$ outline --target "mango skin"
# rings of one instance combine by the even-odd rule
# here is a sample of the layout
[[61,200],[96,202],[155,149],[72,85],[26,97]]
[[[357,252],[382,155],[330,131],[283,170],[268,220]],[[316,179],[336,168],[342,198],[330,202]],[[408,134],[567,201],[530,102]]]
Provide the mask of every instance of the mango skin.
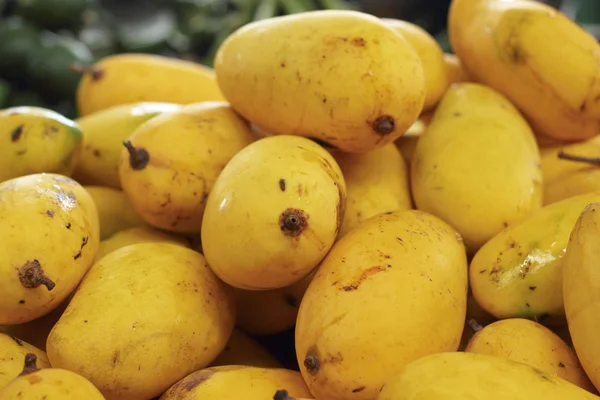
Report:
[[409,182],[408,169],[400,151],[394,144],[390,143],[385,146],[366,153],[359,154],[336,152],[332,153],[343,173],[347,189],[347,196],[346,209],[339,235],[342,236],[365,220],[380,213],[401,210],[407,210],[412,208],[412,201]]
[[122,53],[108,56],[100,60],[88,69],[83,75],[77,89],[77,105],[80,115],[83,116],[118,105],[140,102],[163,102],[179,104],[188,104],[206,101],[223,101],[224,99],[216,81],[213,69],[206,66],[188,61],[170,58],[158,55],[144,54]]
[[270,290],[292,285],[310,274],[325,256],[333,244],[341,226],[346,202],[346,186],[341,170],[330,153],[309,139],[296,136],[278,135],[259,139],[236,154],[219,175],[208,198],[201,233],[203,251],[210,266],[221,279],[233,287],[248,290]]
[[310,398],[311,395],[298,372],[290,370],[277,368],[261,368],[235,365],[233,366],[221,366],[204,369],[193,373],[175,384],[161,396],[159,400],[237,400],[241,399],[248,400],[258,400],[271,399],[276,391],[285,388],[293,398]]
[[81,376],[68,370],[53,368],[45,368],[18,377],[12,381],[7,386],[0,390],[0,400],[12,400],[16,399],[31,400],[79,400],[83,399],[90,400],[106,400],[93,384]]
[[225,365],[243,365],[255,367],[270,368],[282,368],[282,366],[273,355],[264,348],[254,339],[243,332],[236,328],[233,331],[225,348],[217,358],[211,363],[211,367]]
[[38,368],[49,368],[50,365],[45,352],[22,340],[16,337],[0,332],[0,391],[5,387],[22,372],[24,363],[25,355],[29,353],[35,354],[38,360],[37,364]]
[[215,59],[216,78],[225,97],[240,114],[266,132],[311,137],[343,151],[352,152],[365,152],[392,142],[404,133],[417,118],[422,110],[425,97],[425,79],[421,61],[410,44],[376,17],[361,12],[342,10],[322,10],[261,20],[245,25],[227,38],[220,47]]
[[436,105],[443,95],[448,85],[448,72],[444,58],[444,53],[438,42],[425,30],[414,23],[402,20],[383,18],[386,25],[404,37],[409,42],[416,52],[422,62],[423,70],[426,86],[426,93],[423,108],[424,111],[430,110]]
[[499,319],[512,318],[523,318],[534,319],[544,324],[564,323],[565,313],[562,292],[562,272],[563,258],[570,234],[582,210],[589,204],[600,200],[600,191],[566,199],[544,207],[519,224],[509,227],[494,237],[481,248],[474,257],[470,266],[470,285],[475,298],[482,308]]
[[558,154],[562,151],[569,155],[596,158],[600,153],[600,135],[585,141],[572,144],[560,145],[556,145],[541,149],[541,159],[542,171],[544,178],[544,204],[550,204],[571,197],[600,190],[600,170],[597,165],[583,162],[578,162],[559,158]]
[[83,186],[92,198],[97,208],[100,226],[100,240],[104,240],[119,231],[129,228],[146,225],[145,221],[140,217],[134,209],[124,193],[120,190],[101,186]]
[[467,288],[467,265],[465,248],[457,232],[438,218],[419,211],[410,210],[382,214],[366,221],[338,241],[321,264],[306,292],[300,306],[295,333],[297,357],[301,372],[310,390],[317,399],[339,400],[352,399],[374,399],[382,385],[405,365],[417,358],[433,353],[458,350],[466,312]]
[[[99,225],[96,207],[89,193],[79,184],[66,176],[42,173],[11,179],[0,184],[0,241],[3,247],[0,257],[0,324],[18,324],[34,320],[52,311],[73,291],[91,266],[99,243]],[[39,270],[55,284],[51,291],[44,285],[28,288],[22,283],[21,273],[25,275]],[[35,286],[36,282],[30,279],[22,278],[26,285]]]
[[472,80],[464,68],[459,58],[454,54],[444,53],[444,60],[446,68],[448,87],[455,83],[460,83],[473,81]]
[[600,303],[597,298],[597,294],[600,289],[600,278],[598,270],[598,262],[600,258],[600,250],[597,245],[600,232],[599,227],[600,203],[596,202],[587,206],[580,215],[572,231],[563,261],[563,295],[567,321],[575,350],[584,369],[596,388],[600,388],[600,345],[596,339],[598,329],[600,325]]
[[134,147],[144,149],[149,155],[149,163],[140,169],[131,163],[129,150],[122,149],[119,167],[119,174],[123,190],[137,212],[148,224],[157,228],[180,233],[197,233],[201,226],[208,195],[221,171],[234,155],[255,140],[246,121],[239,117],[227,102],[202,102],[185,106],[179,110],[156,117],[148,121],[133,132],[129,139]]
[[171,103],[149,102],[136,102],[138,103],[118,105],[86,115],[76,120],[83,133],[83,143],[80,156],[73,175],[76,180],[85,185],[93,185],[106,186],[117,189],[121,188],[118,170],[120,156],[123,147],[123,143],[138,126],[157,115],[177,110],[182,106]]
[[[175,382],[194,371],[207,366],[225,347],[234,326],[235,310],[231,294],[212,272],[201,254],[177,245],[166,243],[142,243],[121,248],[105,256],[92,267],[82,282],[66,310],[48,336],[47,353],[52,366],[76,372],[90,380],[109,399],[137,400],[148,399],[159,395]],[[92,353],[94,357],[83,357]]]
[[3,144],[0,148],[0,182],[17,177],[43,172],[70,175],[73,171],[82,143],[82,133],[76,123],[51,110],[38,107],[23,106],[8,108],[0,111],[0,129],[6,136]]
[[600,398],[567,381],[525,364],[502,357],[474,353],[450,352],[426,356],[408,365],[385,384],[376,400],[456,400],[475,399],[498,400],[597,400]]
[[505,357],[515,361],[530,365],[543,371],[557,376],[591,392],[597,392],[585,373],[573,349],[551,330],[534,321],[520,318],[511,318],[494,322],[475,333],[464,351]]
[[523,220],[542,205],[542,177],[539,164],[539,151],[530,127],[517,110],[504,96],[479,83],[456,84],[449,88],[436,110],[425,132],[421,135],[412,158],[411,173],[411,186],[414,200],[417,208],[437,216],[453,226],[463,237],[469,253],[473,254],[485,243],[503,229]]
[[[448,30],[451,45],[472,78],[501,92],[523,112],[536,132],[552,138],[571,141],[584,140],[600,133],[600,44],[593,36],[572,20],[549,5],[527,0],[497,1],[454,0],[451,5],[448,18]],[[550,46],[540,45],[544,42],[553,44]]]

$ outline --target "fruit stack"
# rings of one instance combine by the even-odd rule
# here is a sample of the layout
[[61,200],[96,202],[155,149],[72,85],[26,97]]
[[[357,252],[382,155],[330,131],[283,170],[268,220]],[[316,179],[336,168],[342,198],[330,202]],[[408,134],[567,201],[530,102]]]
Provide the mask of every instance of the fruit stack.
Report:
[[262,19],[235,30],[220,44],[212,66],[156,55],[128,53],[108,56],[82,69],[77,89],[77,120],[34,105],[0,110],[0,247],[0,399],[217,400],[453,400],[600,400],[600,345],[594,334],[600,323],[600,246],[600,44],[575,22],[548,5],[526,0],[453,0],[448,16],[449,36],[455,55],[446,54],[426,31],[407,21],[383,19],[357,11],[322,10]]

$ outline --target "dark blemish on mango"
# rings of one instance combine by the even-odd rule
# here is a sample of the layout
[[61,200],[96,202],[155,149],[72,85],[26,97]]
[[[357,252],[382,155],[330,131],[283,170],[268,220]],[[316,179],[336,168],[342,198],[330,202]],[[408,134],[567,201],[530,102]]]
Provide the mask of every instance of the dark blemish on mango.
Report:
[[289,294],[285,294],[284,297],[286,304],[287,304],[293,308],[297,308],[298,306],[298,301],[293,295]]
[[114,352],[112,360],[113,365],[116,365],[118,362],[120,357],[120,353],[118,350]]
[[150,160],[150,156],[147,150],[141,147],[134,147],[130,140],[126,140],[122,142],[129,154],[129,164],[132,169],[137,171],[142,170],[147,166]]
[[101,153],[98,149],[94,149],[92,153],[94,157],[100,158],[101,157]]
[[55,217],[54,216],[54,211],[50,210],[46,210],[46,214],[51,218]]
[[284,62],[280,62],[280,66],[281,68],[285,68],[286,67],[286,63]]
[[22,285],[26,288],[32,289],[38,287],[42,285],[46,286],[47,290],[50,291],[55,287],[55,283],[47,276],[45,275],[41,265],[37,259],[32,261],[28,261],[22,266],[18,270],[19,279]]
[[23,131],[24,125],[22,124],[18,126],[11,132],[11,141],[13,142],[17,142],[21,137],[23,133]]
[[358,393],[362,391],[367,387],[364,386],[359,387],[357,388],[352,390],[352,393]]
[[82,237],[82,242],[80,248],[78,252],[73,258],[75,260],[79,259],[82,255],[82,251],[83,249],[87,244],[89,240],[89,237],[84,237],[83,239]]
[[509,224],[508,222],[503,222],[503,227],[506,228],[510,225]]
[[537,375],[544,380],[549,381],[547,382],[555,383],[555,381],[553,377],[537,368],[533,367],[534,370]]
[[327,103],[327,98],[325,97],[323,97],[322,102],[323,104]]
[[531,307],[529,303],[525,303],[525,305],[528,309],[529,308]]
[[25,356],[24,363],[24,367],[22,371],[19,375],[20,376],[24,376],[30,374],[39,370],[37,366],[37,357],[35,354],[31,353],[27,353]]
[[388,115],[384,115],[379,117],[371,124],[370,124],[373,130],[376,134],[384,136],[390,134],[394,131],[396,127],[396,123],[394,117]]
[[105,71],[99,67],[95,66],[90,68],[89,67],[89,72],[92,79],[92,81],[97,82],[101,80],[105,75]]
[[23,150],[21,150],[16,153],[19,156],[21,156],[27,153],[27,150],[25,149]]
[[25,304],[25,300],[19,300],[19,304]]
[[360,37],[355,37],[357,38],[353,38],[351,42],[352,44],[358,47],[362,47],[366,46],[366,41],[364,38]]
[[342,290],[347,291],[353,291],[358,289],[361,283],[365,281],[368,277],[383,271],[386,271],[386,268],[379,266],[374,266],[367,269],[362,272],[358,279],[348,285],[342,287]]
[[290,394],[285,390],[277,390],[274,395],[273,398],[273,400],[296,400],[296,399],[288,395]]
[[462,116],[462,113],[458,112],[454,112],[453,115],[454,117],[458,117]]
[[315,347],[311,347],[308,351],[306,356],[303,362],[303,364],[309,374],[314,376],[319,372],[320,368],[320,361]]
[[558,366],[561,368],[565,368],[566,367],[564,363],[560,362],[559,361]]
[[192,374],[185,378],[173,387],[175,390],[175,394],[178,391],[191,391],[195,388],[208,380],[213,376],[215,372],[210,369],[205,369]]
[[71,227],[71,223],[66,223],[65,227],[68,229],[72,228]]
[[10,336],[12,340],[16,342],[19,347],[23,347],[24,346],[22,341],[19,339],[13,336]]
[[537,287],[535,286],[529,286],[529,290],[534,291],[535,291]]
[[279,181],[279,187],[282,192],[285,192],[286,188],[286,183],[285,179],[281,178]]
[[482,269],[484,270],[480,270],[479,273],[482,274],[486,272],[488,270],[486,269]]
[[289,208],[282,212],[279,218],[279,225],[281,230],[284,234],[288,236],[295,237],[299,236],[306,228],[308,224],[309,215],[302,210],[293,208]]
[[526,60],[526,54],[524,50],[516,40],[510,40],[509,43],[509,48],[508,50],[509,56],[512,62],[516,64],[521,64],[525,62]]

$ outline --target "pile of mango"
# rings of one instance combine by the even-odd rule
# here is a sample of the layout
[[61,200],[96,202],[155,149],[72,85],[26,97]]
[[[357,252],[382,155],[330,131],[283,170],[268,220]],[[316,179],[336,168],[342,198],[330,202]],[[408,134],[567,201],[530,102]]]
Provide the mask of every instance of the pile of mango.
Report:
[[[410,22],[384,19],[356,11],[315,11],[254,21],[231,33],[218,49],[213,67],[155,55],[125,54],[108,56],[85,68],[77,89],[78,120],[37,106],[11,107],[0,111],[0,283],[0,399],[218,400],[422,400],[475,399],[498,400],[600,400],[600,343],[595,335],[600,323],[600,159],[600,44],[574,22],[547,5],[527,0],[454,0],[448,16],[450,42],[456,55],[444,54],[433,38]],[[286,363],[265,339],[287,332],[297,364]]]

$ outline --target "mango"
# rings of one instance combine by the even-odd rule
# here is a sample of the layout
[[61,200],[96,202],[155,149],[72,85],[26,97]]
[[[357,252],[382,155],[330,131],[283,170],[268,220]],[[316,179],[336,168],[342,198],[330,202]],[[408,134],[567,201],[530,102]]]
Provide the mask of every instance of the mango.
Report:
[[443,57],[444,59],[446,70],[448,85],[449,86],[455,83],[459,83],[470,82],[471,80],[462,63],[458,57],[454,54],[444,53]]
[[425,78],[421,60],[409,42],[375,16],[355,11],[341,10],[320,10],[260,20],[246,25],[236,31],[221,44],[215,59],[216,79],[225,97],[236,111],[263,130],[273,134],[295,135],[313,138],[328,146],[349,152],[365,152],[392,142],[406,131],[422,111],[426,92]]
[[504,228],[522,221],[542,206],[542,177],[539,164],[539,153],[532,130],[519,112],[505,97],[489,88],[476,83],[464,83],[451,86],[437,108],[429,125],[418,141],[412,160],[411,171],[411,186],[414,200],[417,208],[437,216],[451,225],[462,235],[469,253],[473,254],[485,243]]
[[23,369],[23,364],[26,354],[31,353],[37,357],[39,368],[49,368],[50,365],[45,352],[34,346],[16,337],[0,332],[0,391],[19,375]]
[[197,233],[201,226],[207,199],[217,177],[232,157],[254,140],[248,124],[238,116],[228,103],[221,102],[203,102],[186,106],[177,111],[161,115],[148,121],[135,130],[126,142],[120,158],[119,175],[123,190],[137,212],[149,224],[157,228],[180,233]]
[[119,248],[96,262],[85,277],[67,308],[48,336],[47,353],[52,367],[68,369],[87,378],[109,399],[146,400],[161,394],[174,383],[189,374],[210,364],[225,347],[233,329],[235,318],[234,304],[231,294],[212,272],[201,254],[178,245],[167,243],[142,243]]
[[301,137],[285,135],[278,135],[259,139],[236,154],[219,175],[208,198],[201,233],[203,251],[210,266],[221,279],[233,287],[249,290],[277,289],[294,284],[310,274],[325,256],[335,241],[343,220],[346,200],[346,186],[341,170],[332,155],[311,140]]
[[0,148],[0,182],[26,175],[45,172],[69,175],[73,172],[82,143],[82,132],[76,123],[51,110],[38,107],[23,106],[8,108],[0,111],[0,131],[4,132],[7,136],[4,143]]
[[465,318],[467,295],[467,265],[465,248],[459,234],[451,227],[436,217],[420,211],[409,210],[381,214],[368,220],[338,240],[319,267],[301,302],[295,332],[297,357],[301,372],[310,390],[317,399],[340,400],[351,399],[374,399],[385,382],[410,362],[427,354],[458,350]]
[[16,178],[0,183],[0,241],[3,247],[0,256],[0,325],[25,323],[45,315],[57,307],[76,287],[91,266],[99,243],[99,227],[97,211],[93,200],[87,191],[75,181],[63,175],[41,173]]

